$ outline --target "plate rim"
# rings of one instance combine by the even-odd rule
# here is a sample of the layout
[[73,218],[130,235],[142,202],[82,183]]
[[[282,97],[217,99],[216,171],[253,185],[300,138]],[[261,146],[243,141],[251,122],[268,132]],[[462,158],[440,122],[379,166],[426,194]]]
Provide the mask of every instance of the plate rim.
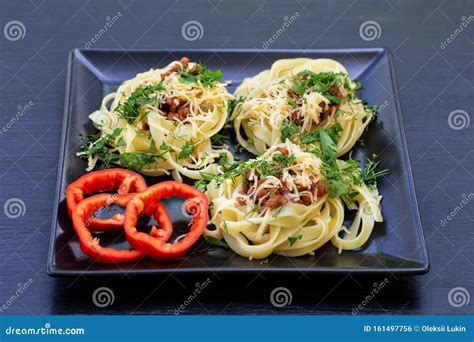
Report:
[[[345,48],[313,49],[268,49],[234,48],[219,49],[207,48],[185,49],[139,49],[97,48],[86,49],[82,48],[74,48],[69,51],[67,61],[67,68],[59,154],[51,225],[46,267],[46,273],[50,276],[56,277],[81,275],[97,277],[104,276],[118,276],[126,274],[138,276],[176,274],[204,274],[208,273],[229,274],[252,274],[262,272],[272,274],[292,274],[296,272],[304,272],[308,274],[379,274],[415,275],[428,273],[430,269],[430,261],[416,194],[402,115],[399,91],[393,59],[393,53],[386,47],[372,47],[370,48]],[[387,56],[391,84],[394,92],[393,97],[395,103],[397,120],[403,157],[406,164],[409,190],[409,195],[414,204],[414,213],[419,232],[421,255],[419,267],[390,268],[377,268],[373,269],[363,268],[285,268],[263,267],[258,269],[254,268],[211,268],[207,267],[164,269],[165,268],[130,270],[130,271],[112,269],[108,270],[88,270],[84,271],[60,269],[54,265],[54,252],[58,226],[56,217],[59,209],[62,183],[64,172],[64,158],[66,150],[68,121],[69,121],[69,108],[71,97],[73,59],[77,54],[84,58],[83,51],[104,52],[121,52],[125,54],[137,52],[160,53],[186,53],[198,52],[211,53],[221,52],[230,53],[286,53],[290,54],[305,53],[335,53],[350,52],[354,53],[371,52]]]

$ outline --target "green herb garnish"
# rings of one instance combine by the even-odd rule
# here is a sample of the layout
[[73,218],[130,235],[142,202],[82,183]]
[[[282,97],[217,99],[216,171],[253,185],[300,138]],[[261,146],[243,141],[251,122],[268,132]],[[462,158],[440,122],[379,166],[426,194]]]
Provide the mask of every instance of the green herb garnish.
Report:
[[180,152],[178,156],[178,160],[188,158],[193,152],[195,147],[193,142],[191,141],[186,141],[185,144]]
[[138,117],[140,113],[142,105],[151,103],[156,102],[158,98],[156,93],[166,90],[161,81],[156,85],[149,85],[139,88],[132,92],[130,96],[124,101],[119,104],[115,109],[119,116],[121,118],[126,121],[130,124],[133,124]]
[[191,74],[187,71],[182,70],[178,70],[178,74],[180,75],[179,81],[183,83],[200,83],[205,86],[210,87],[214,86],[216,82],[220,81],[222,74],[221,70],[212,71],[204,66],[200,64],[198,68],[198,73],[195,75]]
[[229,164],[228,157],[227,153],[221,153],[219,154],[218,165],[223,166],[227,166],[225,165]]
[[147,166],[156,162],[156,158],[163,159],[163,155],[155,153],[137,152],[127,152],[123,153],[119,156],[120,165],[126,168],[138,171],[142,170]]
[[292,138],[293,136],[299,132],[299,130],[296,124],[291,121],[287,119],[285,119],[282,123],[281,130],[281,134],[280,138],[282,142],[284,142],[288,139]]
[[245,96],[241,96],[238,98],[236,98],[228,100],[228,111],[229,115],[232,114],[235,109],[239,103],[243,103],[245,101],[246,97]]
[[288,237],[288,241],[290,245],[290,247],[299,240],[302,239],[302,235],[300,234],[301,235],[294,236],[290,236]]
[[389,170],[387,169],[381,170],[377,170],[378,164],[379,166],[380,161],[375,161],[376,157],[374,154],[372,159],[367,159],[367,162],[362,172],[361,176],[364,183],[368,185],[376,185],[376,183],[377,179],[385,176],[389,174]]
[[226,249],[230,249],[229,248],[228,244],[224,241],[217,239],[211,236],[206,236],[205,238],[206,242],[210,245],[221,247]]
[[342,98],[334,95],[331,91],[332,86],[337,88],[344,87],[351,95],[357,88],[357,84],[351,88],[350,80],[348,75],[344,73],[325,72],[315,73],[308,70],[303,71],[298,73],[295,78],[292,85],[292,90],[301,97],[305,94],[307,90],[311,91],[315,91],[320,93],[329,100],[331,104],[341,104]]

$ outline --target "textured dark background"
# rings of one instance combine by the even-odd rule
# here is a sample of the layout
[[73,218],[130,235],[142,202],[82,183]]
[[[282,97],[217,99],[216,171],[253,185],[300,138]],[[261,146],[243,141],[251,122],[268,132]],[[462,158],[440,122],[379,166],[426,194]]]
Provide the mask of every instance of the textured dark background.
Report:
[[[193,293],[195,282],[203,282],[207,277],[101,278],[56,279],[46,276],[45,267],[56,176],[62,115],[67,54],[72,48],[83,47],[104,25],[108,17],[121,12],[122,16],[93,46],[112,48],[260,48],[292,14],[299,13],[299,17],[269,48],[313,48],[388,47],[394,54],[403,115],[419,204],[431,263],[431,270],[427,275],[402,278],[389,277],[389,284],[360,313],[425,314],[464,314],[473,312],[473,300],[460,308],[449,304],[448,293],[457,286],[474,296],[474,229],[474,203],[461,204],[464,197],[474,192],[473,126],[470,122],[474,100],[474,15],[473,1],[276,1],[152,1],[124,0],[113,2],[31,0],[27,1],[0,1],[0,29],[15,19],[24,25],[25,37],[13,41],[11,36],[0,31],[0,126],[4,128],[0,135],[0,206],[13,201],[24,205],[23,215],[12,219],[12,211],[0,210],[0,306],[6,304],[3,314],[72,314],[76,313],[137,314],[170,314]],[[211,277],[212,283],[184,312],[193,314],[334,313],[349,314],[372,290],[373,283],[382,281],[383,277],[330,276],[308,277],[302,274],[297,276]],[[108,286],[115,294],[115,304],[102,309],[95,306],[91,299],[93,291],[100,286]],[[270,292],[281,285],[292,292],[293,302],[284,308],[273,307],[270,302]],[[186,41],[181,34],[182,25],[191,20],[200,22],[204,30],[202,39]],[[359,29],[366,21],[375,21],[380,27],[380,36],[370,41],[362,39]],[[7,126],[20,106],[25,106],[30,100],[34,105],[19,120]],[[11,303],[8,299],[30,278],[34,281],[27,290]],[[453,218],[444,225],[441,220],[453,212]],[[453,33],[454,41],[442,44]]]

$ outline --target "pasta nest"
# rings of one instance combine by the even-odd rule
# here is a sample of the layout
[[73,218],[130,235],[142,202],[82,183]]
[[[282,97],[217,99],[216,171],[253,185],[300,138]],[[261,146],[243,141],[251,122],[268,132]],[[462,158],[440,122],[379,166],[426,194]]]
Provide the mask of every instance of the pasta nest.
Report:
[[[301,133],[309,133],[318,128],[326,128],[338,124],[341,128],[341,134],[338,143],[338,156],[345,154],[351,149],[360,137],[374,115],[373,111],[366,109],[361,100],[356,97],[355,92],[357,85],[351,81],[345,68],[337,61],[326,59],[316,59],[297,58],[276,61],[269,70],[265,70],[253,77],[245,79],[236,90],[234,95],[243,99],[236,107],[231,118],[239,143],[246,149],[255,154],[261,154],[270,147],[283,141],[282,137],[285,121],[294,122]],[[341,103],[337,104],[331,103],[330,99],[321,92],[308,88],[301,94],[297,94],[293,91],[295,79],[302,72],[308,72],[317,75],[323,73],[332,73],[338,77],[338,83],[344,83],[332,89],[341,99]]]
[[[352,185],[352,190],[355,194],[348,208],[357,211],[351,227],[344,226],[344,199],[340,197],[332,198],[320,187],[311,185],[325,183],[325,179],[321,170],[323,162],[313,154],[305,151],[297,145],[288,141],[271,148],[260,157],[246,162],[248,171],[218,181],[214,180],[209,183],[206,193],[211,203],[211,222],[217,229],[206,229],[205,235],[220,239],[224,238],[231,249],[241,256],[259,259],[265,258],[272,253],[293,257],[312,253],[329,241],[340,250],[360,248],[368,239],[375,223],[382,221],[380,206],[381,197],[375,188],[371,189],[364,185]],[[258,194],[262,189],[267,190],[268,200],[273,200],[282,193],[281,188],[288,188],[281,206],[274,208],[267,208]],[[276,174],[262,175],[266,163],[276,163],[285,153],[290,162],[278,169]],[[307,195],[311,200],[300,201]],[[337,161],[340,166],[344,166],[344,161]]]
[[[225,83],[216,82],[211,86],[198,82],[183,82],[178,73],[173,71],[178,67],[192,69],[196,64],[190,63],[183,66],[182,62],[176,61],[163,68],[141,73],[121,84],[115,93],[111,93],[104,98],[99,110],[91,114],[90,118],[100,129],[102,134],[109,135],[118,127],[122,132],[111,142],[118,154],[140,152],[157,155],[155,159],[138,172],[146,175],[157,176],[171,173],[176,180],[181,181],[181,175],[194,179],[201,179],[201,172],[213,174],[220,172],[223,168],[215,162],[224,153],[227,163],[233,163],[233,155],[225,148],[213,148],[210,138],[220,131],[226,122],[228,114],[228,100],[232,99],[232,95],[227,91]],[[127,121],[119,111],[135,91],[155,86],[158,90],[148,96],[154,100],[141,103],[139,117],[132,122]],[[165,104],[181,104],[187,114],[182,117],[176,116],[170,119],[169,113],[162,109]],[[96,160],[89,160],[89,169],[93,168]]]

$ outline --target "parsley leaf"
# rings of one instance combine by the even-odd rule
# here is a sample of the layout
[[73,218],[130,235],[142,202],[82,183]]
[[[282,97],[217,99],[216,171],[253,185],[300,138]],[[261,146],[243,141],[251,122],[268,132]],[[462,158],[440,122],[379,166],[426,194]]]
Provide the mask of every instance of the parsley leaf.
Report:
[[157,97],[156,93],[165,90],[165,88],[161,81],[156,85],[149,85],[139,88],[132,92],[130,96],[124,101],[119,104],[115,109],[119,116],[121,118],[126,121],[130,124],[133,124],[139,115],[141,110],[141,105],[152,103],[157,101]]
[[294,99],[290,98],[289,98],[287,102],[292,108],[296,108],[297,107],[297,103]]
[[209,181],[202,179],[203,180],[199,180],[195,182],[194,182],[193,186],[197,189],[203,192],[205,192],[207,190],[207,186],[209,182]]
[[156,154],[141,152],[128,152],[122,153],[119,157],[120,165],[126,168],[138,171],[143,170],[146,166],[155,162]]
[[[80,159],[87,159],[91,156],[96,156],[99,160],[103,161],[103,165],[106,169],[111,166],[111,164],[118,161],[118,155],[112,152],[115,141],[122,131],[122,128],[115,128],[113,132],[107,135],[101,135],[101,133],[90,135],[86,138],[82,133],[80,136],[83,143],[80,149],[81,150]],[[121,146],[123,139],[121,138],[116,146]]]
[[302,239],[302,235],[300,234],[301,235],[294,236],[290,236],[288,237],[288,241],[290,245],[290,247],[299,240]]
[[164,154],[168,152],[170,152],[171,148],[163,141],[160,146],[159,148],[162,153]]
[[285,119],[282,123],[281,131],[281,135],[280,138],[282,142],[284,142],[288,139],[292,138],[293,136],[299,132],[299,130],[296,124],[291,121],[287,119]]
[[331,104],[336,104],[340,105],[342,102],[342,98],[333,94],[330,89],[334,86],[338,88],[342,87],[346,89],[349,97],[352,97],[354,92],[358,89],[356,84],[355,86],[351,87],[349,76],[344,73],[325,72],[315,73],[308,70],[303,71],[298,73],[293,81],[292,90],[300,97],[304,95],[307,90],[318,92],[320,93],[329,100]]
[[228,100],[228,113],[231,114],[232,114],[235,109],[239,103],[243,103],[245,101],[246,97],[244,96],[240,96],[240,97],[236,99],[236,98]]
[[191,74],[187,71],[181,70],[177,70],[180,76],[179,81],[183,83],[196,83],[200,82],[203,86],[211,87],[222,78],[222,71],[218,69],[219,70],[212,71],[204,66],[199,64],[198,73],[195,75]]
[[295,156],[291,155],[292,156],[286,156],[280,153],[273,154],[272,161],[276,163],[276,164],[280,169],[281,170],[294,164],[295,159],[296,160]]
[[178,160],[188,158],[193,152],[195,147],[193,142],[191,141],[186,141],[185,144],[180,152],[178,156]]

